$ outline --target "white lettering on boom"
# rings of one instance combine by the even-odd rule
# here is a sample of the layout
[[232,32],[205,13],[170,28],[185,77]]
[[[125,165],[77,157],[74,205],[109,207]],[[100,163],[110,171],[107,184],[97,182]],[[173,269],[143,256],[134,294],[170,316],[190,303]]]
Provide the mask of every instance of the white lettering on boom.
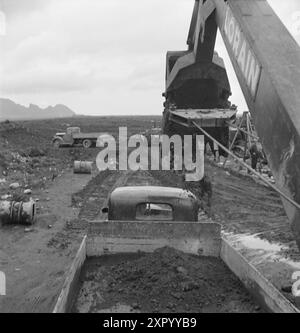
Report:
[[224,25],[224,29],[225,35],[227,39],[232,50],[234,56],[241,71],[248,88],[251,94],[252,98],[255,98],[259,82],[261,70],[261,67],[258,62],[237,21],[234,17],[228,4],[227,9],[225,21]]

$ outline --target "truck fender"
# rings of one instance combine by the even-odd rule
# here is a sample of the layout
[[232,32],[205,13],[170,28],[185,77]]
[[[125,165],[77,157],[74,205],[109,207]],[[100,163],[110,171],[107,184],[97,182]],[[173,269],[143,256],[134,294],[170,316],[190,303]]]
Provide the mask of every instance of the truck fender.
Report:
[[55,136],[52,140],[52,144],[54,145],[55,143],[60,143],[59,144],[58,146],[58,144],[57,145],[59,148],[59,145],[62,145],[64,141],[63,140],[61,137]]

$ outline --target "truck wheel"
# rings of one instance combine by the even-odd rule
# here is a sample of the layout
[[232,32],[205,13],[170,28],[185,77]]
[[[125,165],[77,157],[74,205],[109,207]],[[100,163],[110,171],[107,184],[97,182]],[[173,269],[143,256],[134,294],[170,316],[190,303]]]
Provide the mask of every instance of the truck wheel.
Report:
[[87,139],[85,139],[82,144],[84,145],[82,146],[86,149],[90,148],[92,145],[92,144],[91,140]]
[[60,149],[61,144],[61,140],[57,139],[53,141],[53,144],[54,148],[58,149],[59,147]]

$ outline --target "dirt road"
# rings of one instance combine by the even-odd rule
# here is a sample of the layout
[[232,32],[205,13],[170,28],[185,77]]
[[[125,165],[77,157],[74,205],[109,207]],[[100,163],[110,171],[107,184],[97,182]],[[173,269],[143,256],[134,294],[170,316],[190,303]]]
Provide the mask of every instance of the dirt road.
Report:
[[[106,218],[100,209],[105,206],[108,195],[116,186],[131,185],[161,185],[179,187],[188,187],[198,196],[197,184],[188,185],[183,183],[182,176],[173,172],[123,171],[118,172],[107,171],[91,176],[74,175],[69,171],[53,181],[55,182],[43,192],[39,191],[33,193],[33,198],[39,198],[38,204],[39,208],[37,223],[31,232],[25,232],[23,227],[1,227],[0,232],[0,269],[6,273],[7,279],[7,296],[0,299],[0,312],[51,312],[62,285],[66,272],[72,261],[80,242],[81,238],[86,231],[88,221]],[[221,223],[226,236],[232,239],[240,250],[280,289],[282,285],[290,283],[289,279],[291,267],[287,268],[287,263],[278,262],[274,265],[275,258],[262,256],[260,251],[255,250],[240,246],[240,235],[259,235],[262,239],[280,243],[284,245],[284,249],[276,248],[276,252],[284,253],[289,258],[298,259],[298,254],[279,198],[276,193],[263,186],[256,183],[250,178],[226,171],[207,161],[206,170],[212,181],[213,186],[212,211],[214,220]],[[210,221],[205,214],[201,219]]]
[[[289,245],[292,249],[295,243],[289,226],[289,222],[284,211],[280,198],[276,192],[256,182],[249,176],[244,176],[233,171],[226,170],[207,160],[206,159],[205,171],[211,181],[213,190],[212,201],[212,216],[214,221],[222,223],[222,225],[225,232],[260,234],[261,238],[274,242],[279,242],[286,245]],[[161,182],[164,186],[175,186],[184,187],[189,189],[199,196],[198,183],[184,183],[181,173],[167,172],[160,172],[154,171],[150,173]]]
[[92,176],[76,176],[69,172],[54,181],[52,186],[44,192],[34,192],[32,197],[40,199],[37,203],[38,209],[37,223],[30,232],[25,232],[25,226],[0,226],[0,270],[5,272],[7,281],[7,295],[0,298],[0,312],[45,312],[50,311],[57,298],[66,270],[72,260],[73,256],[76,251],[81,238],[79,233],[68,233],[66,238],[65,226],[68,221],[77,218],[78,209],[71,207],[71,194],[83,188]]
[[[0,298],[0,312],[51,312],[56,301],[67,271],[75,255],[86,229],[87,221],[104,218],[100,209],[105,206],[108,195],[116,187],[128,184],[128,177],[132,176],[131,185],[136,181],[133,172],[116,172],[106,171],[93,176],[87,175],[74,175],[70,170],[58,178],[43,192],[38,190],[32,194],[33,198],[38,200],[37,224],[26,233],[24,226],[1,226],[0,231],[0,270],[6,274],[7,282],[7,296]],[[148,178],[141,175],[141,183],[145,184],[145,179],[152,178],[148,176]]]

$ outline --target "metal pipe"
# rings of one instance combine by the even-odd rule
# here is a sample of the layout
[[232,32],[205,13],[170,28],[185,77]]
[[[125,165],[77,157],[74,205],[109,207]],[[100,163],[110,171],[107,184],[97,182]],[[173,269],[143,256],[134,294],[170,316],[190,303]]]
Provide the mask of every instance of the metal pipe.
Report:
[[300,205],[288,196],[262,176],[256,171],[243,161],[242,161],[228,149],[220,143],[209,134],[196,123],[193,121],[194,126],[198,128],[201,132],[213,141],[226,152],[230,155],[239,163],[254,174],[270,187],[279,194],[283,197],[294,206],[298,209],[300,210]]
[[[231,151],[234,145],[236,140],[239,133],[240,128],[242,124],[242,121],[237,128],[238,129],[236,133],[235,134],[233,141],[232,141],[230,146],[229,149]],[[223,164],[223,167],[225,167],[226,163],[228,159],[229,158],[226,158]]]
[[250,136],[258,141],[260,141],[259,137],[256,136],[243,129],[242,128],[235,125],[229,122],[227,122],[228,125],[233,127]]

